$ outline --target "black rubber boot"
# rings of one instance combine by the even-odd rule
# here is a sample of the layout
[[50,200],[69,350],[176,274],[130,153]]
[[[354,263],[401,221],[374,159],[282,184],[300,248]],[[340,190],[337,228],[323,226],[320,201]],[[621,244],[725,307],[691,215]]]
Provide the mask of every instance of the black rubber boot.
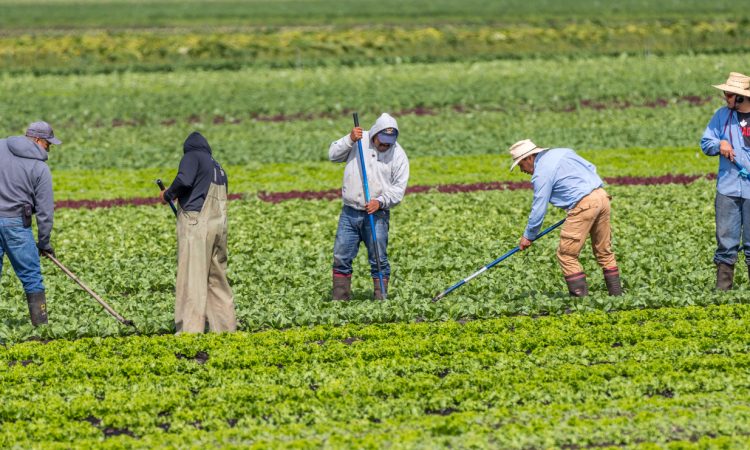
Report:
[[352,296],[351,287],[351,277],[333,275],[333,286],[332,297],[334,301],[347,301],[351,300]]
[[716,290],[722,291],[726,291],[731,290],[733,286],[734,265],[719,263],[717,265],[717,273]]
[[603,270],[605,283],[607,287],[608,292],[610,296],[620,296],[623,294],[619,272],[618,267],[612,268],[607,268]]
[[46,300],[45,292],[40,292],[36,293],[28,293],[26,294],[30,315],[31,321],[34,326],[37,326],[48,323]]
[[570,275],[565,277],[566,284],[567,284],[570,295],[574,297],[584,297],[588,295],[588,288],[585,273],[581,272],[579,273]]
[[[373,278],[374,286],[374,299],[379,300],[383,300],[384,298],[381,291],[379,279],[377,278]],[[386,292],[386,296],[388,293],[388,283],[389,279],[387,278],[383,278],[383,282]]]

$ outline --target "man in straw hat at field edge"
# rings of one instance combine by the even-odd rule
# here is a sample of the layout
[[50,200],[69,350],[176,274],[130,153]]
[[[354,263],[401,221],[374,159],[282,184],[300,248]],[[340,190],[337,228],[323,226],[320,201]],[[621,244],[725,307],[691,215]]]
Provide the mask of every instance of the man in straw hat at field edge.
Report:
[[712,86],[723,92],[726,105],[716,111],[705,130],[701,142],[701,149],[708,156],[719,156],[719,170],[717,180],[717,191],[715,201],[715,216],[717,248],[713,260],[717,267],[716,290],[730,290],[733,285],[734,267],[736,263],[741,241],[750,273],[750,178],[750,91],[750,77],[732,71],[726,83]]
[[562,227],[557,255],[570,295],[576,297],[583,297],[589,294],[586,276],[578,258],[587,237],[591,235],[593,252],[598,263],[603,268],[605,284],[610,295],[615,296],[623,295],[618,267],[611,246],[610,207],[610,196],[602,189],[603,182],[596,172],[595,166],[567,148],[540,148],[527,138],[512,145],[509,150],[513,160],[512,171],[517,164],[524,173],[530,174],[534,192],[532,208],[525,231],[519,242],[519,250],[526,250],[538,235],[544,219],[548,202],[567,211],[567,217]]

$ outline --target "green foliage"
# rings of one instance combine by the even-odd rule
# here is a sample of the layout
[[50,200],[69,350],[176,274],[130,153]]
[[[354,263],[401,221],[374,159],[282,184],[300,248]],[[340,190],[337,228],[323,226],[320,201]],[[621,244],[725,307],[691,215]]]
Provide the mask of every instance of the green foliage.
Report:
[[516,317],[460,323],[323,326],[249,334],[108,338],[21,344],[0,350],[0,386],[4,396],[0,409],[0,445],[5,448],[48,447],[178,448],[193,447],[293,448],[484,448],[489,441],[496,448],[741,448],[747,446],[750,427],[746,402],[750,306],[736,305],[536,317]]
[[96,0],[48,0],[41,9],[36,2],[28,0],[1,0],[3,14],[0,18],[0,29],[54,28],[61,29],[144,27],[175,27],[198,28],[221,25],[283,26],[333,24],[342,25],[472,23],[515,22],[542,24],[562,20],[601,20],[605,18],[609,21],[658,18],[669,19],[703,18],[732,19],[746,16],[731,0],[715,0],[709,4],[702,0],[689,0],[654,2],[647,0],[623,0],[615,4],[593,0],[568,0],[564,2],[545,0],[504,0],[500,1],[464,0],[460,4],[450,0],[383,0],[377,3],[355,3],[344,0],[213,0],[209,2],[197,0],[138,0],[134,1],[114,0],[103,2]]
[[[630,106],[689,105],[681,100],[685,97],[703,99],[716,96],[715,109],[722,103],[711,84],[722,82],[735,66],[733,57],[696,55],[698,56],[595,58],[562,62],[557,60],[499,61],[478,63],[408,64],[374,70],[370,68],[324,68],[304,70],[249,69],[230,72],[187,71],[167,74],[134,73],[79,76],[0,76],[5,88],[0,94],[0,100],[5,106],[0,113],[0,122],[8,132],[20,131],[43,112],[45,119],[63,132],[67,128],[77,132],[67,133],[70,138],[99,133],[102,127],[129,125],[137,128],[128,133],[129,142],[139,146],[140,127],[224,123],[230,130],[232,122],[238,120],[246,127],[254,117],[278,117],[282,119],[333,118],[348,128],[352,109],[356,108],[366,122],[373,121],[383,110],[395,113],[423,108],[430,110],[500,111],[530,120],[542,111],[561,112],[585,107],[584,102],[593,102],[598,108],[619,110]],[[608,121],[614,118],[605,113],[597,120]],[[665,111],[657,107],[650,115],[657,116]],[[253,143],[263,144],[262,136],[256,135]],[[712,67],[710,73],[696,68]]]
[[[706,157],[697,147],[656,149],[634,148],[598,150],[577,150],[577,152],[597,166],[599,173],[606,177],[653,177],[669,174],[703,175],[716,171],[717,159]],[[344,166],[327,162],[309,162],[250,164],[239,166],[224,166],[230,178],[231,192],[253,195],[259,192],[320,191],[340,189]],[[161,169],[128,170],[124,169],[75,170],[54,170],[55,200],[87,200],[153,197],[157,192],[154,182],[155,178],[163,178],[167,183],[176,175],[177,160],[172,167]],[[519,171],[509,172],[509,157],[501,150],[497,154],[454,156],[410,156],[410,186],[433,186],[449,184],[464,184],[506,181],[528,181],[528,177]],[[406,151],[410,155],[423,153],[418,151]],[[217,153],[223,162],[224,153]],[[231,154],[226,156],[232,161]]]
[[[517,245],[531,204],[531,191],[491,191],[462,194],[412,194],[392,213],[389,254],[393,269],[390,300],[385,303],[371,301],[372,283],[364,254],[357,257],[353,285],[355,301],[343,304],[330,302],[332,250],[340,201],[291,201],[273,205],[252,199],[230,203],[229,277],[234,290],[241,328],[248,331],[320,324],[371,323],[479,319],[518,314],[557,314],[568,309],[576,311],[603,311],[653,307],[699,305],[747,301],[746,273],[738,271],[738,289],[729,293],[713,293],[713,211],[714,181],[701,180],[687,186],[669,185],[650,187],[612,186],[614,244],[627,295],[617,298],[608,297],[599,270],[587,246],[581,258],[589,277],[592,297],[584,300],[569,299],[554,255],[557,244],[557,232],[538,241],[528,252],[519,253],[436,304],[430,298]],[[165,206],[57,211],[53,243],[62,261],[144,332],[172,332],[175,262],[174,218]],[[47,261],[43,265],[48,292],[51,325],[38,332],[44,338],[121,334],[131,332],[110,318],[84,293]],[[14,341],[36,333],[29,324],[21,287],[7,265],[2,280],[2,339]],[[550,224],[562,217],[559,210],[551,209],[545,223]]]
[[538,57],[585,57],[616,54],[724,53],[748,51],[747,40],[750,34],[744,22],[679,20],[675,21],[644,21],[615,24],[608,22],[554,22],[533,26],[526,23],[489,26],[459,25],[347,28],[338,29],[324,28],[238,29],[214,32],[198,31],[95,31],[45,35],[37,33],[0,38],[0,70],[16,73],[88,73],[120,71],[168,71],[199,68],[214,69],[237,69],[243,67],[297,67],[394,64],[461,60],[468,61]]

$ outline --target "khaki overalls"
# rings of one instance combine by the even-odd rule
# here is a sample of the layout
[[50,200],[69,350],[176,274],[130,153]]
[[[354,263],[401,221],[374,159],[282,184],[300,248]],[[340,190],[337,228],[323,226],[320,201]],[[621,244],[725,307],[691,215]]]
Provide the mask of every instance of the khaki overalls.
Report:
[[[210,186],[201,212],[180,210],[177,221],[178,262],[176,289],[175,321],[177,333],[203,333],[207,321],[211,332],[236,331],[236,321],[232,291],[227,279],[227,186],[214,183]],[[214,181],[219,179],[215,172]]]

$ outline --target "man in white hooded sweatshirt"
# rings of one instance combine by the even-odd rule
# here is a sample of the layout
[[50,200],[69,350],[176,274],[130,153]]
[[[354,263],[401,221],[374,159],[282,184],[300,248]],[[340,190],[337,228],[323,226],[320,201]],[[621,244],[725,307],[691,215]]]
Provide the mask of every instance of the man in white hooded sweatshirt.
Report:
[[[333,277],[333,300],[351,300],[352,263],[358,252],[360,243],[364,241],[367,248],[374,288],[374,298],[383,299],[378,278],[378,273],[368,216],[373,215],[376,231],[378,248],[386,292],[390,273],[387,250],[390,210],[403,200],[409,176],[409,161],[404,151],[397,141],[399,132],[396,120],[387,113],[383,113],[368,132],[356,126],[350,132],[329,146],[329,159],[333,162],[345,162],[342,192],[343,206],[338,225],[334,246]],[[362,179],[356,142],[361,140],[371,201],[365,201]]]

